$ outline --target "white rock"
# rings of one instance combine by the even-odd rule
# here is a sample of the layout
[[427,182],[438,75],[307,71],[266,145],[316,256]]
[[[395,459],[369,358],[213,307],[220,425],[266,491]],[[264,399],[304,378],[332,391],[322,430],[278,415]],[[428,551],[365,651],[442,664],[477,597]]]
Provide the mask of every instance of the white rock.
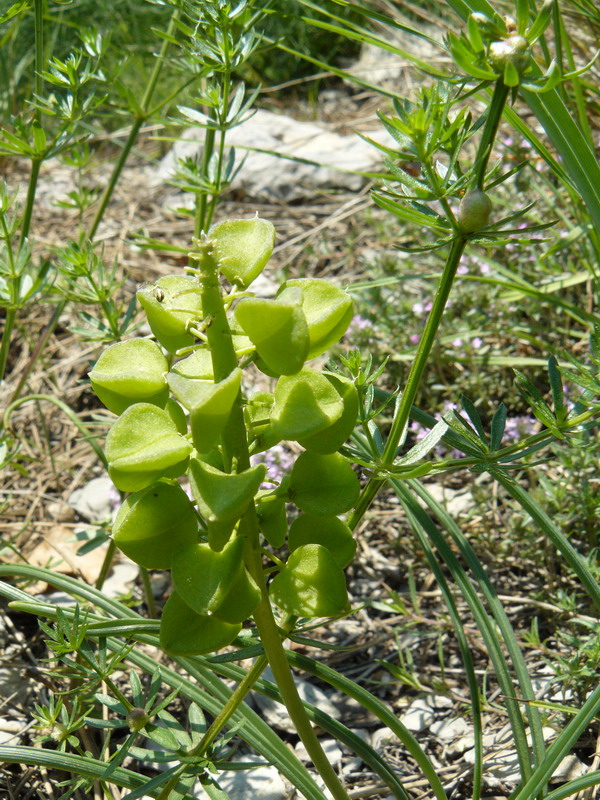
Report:
[[465,489],[455,490],[436,483],[427,483],[426,488],[436,501],[445,506],[447,511],[451,516],[456,517],[466,513],[476,504],[469,488]]
[[16,745],[20,744],[22,731],[25,729],[25,722],[22,720],[16,720],[0,719],[0,745]]
[[[261,764],[261,766],[248,770],[223,772],[218,775],[218,783],[230,800],[281,800],[285,800],[288,796],[288,790],[284,781],[275,767],[265,764],[263,757],[253,754],[238,756],[236,760],[243,762]],[[208,800],[208,795],[201,786],[195,792],[198,800]]]
[[582,776],[589,770],[577,756],[572,754],[565,757],[558,766],[551,777],[550,782],[557,782],[555,783],[570,781]]
[[381,754],[387,746],[395,744],[399,746],[399,739],[389,728],[385,727],[376,730],[371,733],[371,745],[375,751]]
[[472,731],[472,727],[464,719],[459,717],[454,719],[444,720],[433,723],[430,727],[430,732],[437,738],[442,741],[451,741],[465,736]]
[[[342,751],[337,741],[333,739],[321,739],[320,742],[323,749],[331,765],[336,768],[341,764],[342,758]],[[305,763],[312,762],[303,743],[299,742],[295,748],[295,752],[298,758]]]
[[[248,196],[256,198],[294,200],[314,196],[316,188],[334,188],[358,191],[366,180],[354,172],[369,172],[379,169],[383,161],[382,153],[356,135],[340,135],[317,123],[300,121],[288,116],[260,109],[254,115],[227,133],[227,144],[236,150],[236,165],[244,159],[243,165],[234,180],[231,187],[243,190]],[[195,156],[199,153],[204,136],[204,128],[189,128],[161,162],[158,169],[149,180],[155,184],[168,181],[174,176],[178,160]],[[386,131],[379,130],[368,135],[372,138],[392,143]],[[255,150],[268,151],[281,154],[277,156]]]
[[[284,705],[270,698],[258,693],[253,693],[253,699],[270,726],[291,733],[295,733],[296,729],[291,721]],[[322,712],[335,719],[339,719],[341,715],[340,711],[331,701],[323,690],[305,680],[295,677],[295,684],[301,699],[315,706]],[[268,667],[264,673],[264,678],[274,683],[274,677]]]
[[22,672],[26,667],[25,663],[21,661],[15,661],[8,667],[0,667],[0,698],[11,698],[11,703],[22,704],[27,702],[29,691],[29,682],[22,677]]
[[103,594],[111,598],[116,598],[128,594],[139,573],[139,566],[121,554],[121,561],[113,565],[111,573],[104,583],[102,589]]
[[[347,69],[350,74],[364,81],[380,86],[397,86],[399,81],[406,78],[406,70],[416,71],[414,65],[410,59],[373,44],[364,44],[361,49],[359,60]],[[400,29],[393,29],[387,28],[383,33],[379,32],[379,37],[401,50],[411,52],[423,61],[440,66],[448,62],[448,58],[442,46],[437,47],[425,39],[416,37]],[[433,39],[441,39],[440,33],[435,27],[419,25],[419,28]],[[427,77],[422,75],[419,80],[420,84],[427,81]],[[350,79],[345,79],[346,85],[354,85]]]
[[450,699],[440,695],[430,695],[423,698],[418,698],[409,705],[405,713],[400,718],[405,727],[413,733],[421,732],[428,728],[435,720],[441,716],[440,712],[453,707],[453,703]]
[[[506,735],[504,731],[500,731],[483,736],[485,767],[483,778],[484,783],[491,788],[502,784],[517,785],[521,780],[521,775],[517,753],[510,746],[510,735]],[[551,782],[559,782],[573,779],[587,772],[585,765],[574,755],[569,755],[562,760],[553,774]],[[547,743],[556,737],[557,733],[553,728],[546,726],[542,728],[543,740]],[[463,754],[463,761],[468,764],[474,764],[474,750],[469,750]],[[527,736],[528,743],[531,747],[531,736],[528,731]]]
[[110,479],[106,475],[91,480],[83,487],[74,491],[70,496],[68,500],[69,505],[73,508],[85,519],[93,523],[102,522],[111,518],[118,496],[118,492]]

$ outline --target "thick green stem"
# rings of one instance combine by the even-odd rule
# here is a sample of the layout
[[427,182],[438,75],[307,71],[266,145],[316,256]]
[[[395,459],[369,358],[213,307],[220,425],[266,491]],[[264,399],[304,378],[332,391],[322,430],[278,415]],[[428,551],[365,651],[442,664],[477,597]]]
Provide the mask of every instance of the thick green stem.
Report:
[[[348,800],[348,796],[326,755],[313,729],[300,698],[286,656],[279,629],[274,618],[266,585],[261,556],[258,522],[253,502],[239,524],[237,536],[243,536],[246,542],[244,559],[247,569],[261,590],[261,600],[253,615],[267,659],[290,717],[313,763],[335,800]],[[196,251],[191,258],[197,263],[202,291],[202,306],[209,323],[206,328],[206,334],[211,354],[215,381],[223,380],[238,365],[218,279],[217,265],[212,257],[210,240],[205,235],[196,245]],[[239,469],[243,469],[249,462],[247,439],[240,396],[240,402],[233,407],[229,424],[222,436],[222,445],[225,462],[231,465],[235,457]]]

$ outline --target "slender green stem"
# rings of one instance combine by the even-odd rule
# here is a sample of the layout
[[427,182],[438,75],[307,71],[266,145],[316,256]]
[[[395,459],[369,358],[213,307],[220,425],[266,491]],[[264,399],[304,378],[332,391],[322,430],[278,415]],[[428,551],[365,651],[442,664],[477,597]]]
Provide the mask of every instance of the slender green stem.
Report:
[[30,228],[38,181],[42,160],[41,158],[34,158],[32,160],[26,200],[21,226],[19,250],[21,250],[28,238]]
[[[408,376],[407,383],[394,417],[381,460],[381,466],[383,470],[393,464],[399,444],[404,437],[411,410],[438,330],[461,258],[470,237],[458,234],[452,241],[435,298],[420,341],[416,356]],[[496,83],[476,157],[475,185],[482,189],[490,155],[510,89],[499,79]],[[376,495],[385,482],[384,478],[374,475],[364,488],[348,524],[353,530],[358,525]]]
[[[206,230],[207,224],[207,215],[208,203],[206,191],[202,190],[197,196],[196,203],[195,223],[194,234],[196,237],[200,236],[201,232]],[[210,159],[214,150],[215,132],[214,128],[207,127],[205,133],[201,164],[201,174],[203,178],[207,178]],[[209,115],[209,120],[215,121],[212,111]]]
[[214,191],[210,203],[205,224],[207,227],[211,224],[218,201],[221,193],[222,177],[226,136],[227,132],[227,120],[229,109],[230,77],[230,71],[224,73],[223,81],[222,96],[222,106],[219,112],[220,122],[219,141],[217,153],[217,165]]
[[157,619],[158,615],[149,573],[148,569],[141,567],[140,570],[140,574],[142,581],[146,602],[148,609],[148,616],[153,619]]
[[476,174],[475,184],[478,189],[483,189],[484,180],[488,163],[508,96],[510,88],[504,84],[503,80],[499,79],[496,83],[494,89],[481,139],[478,148],[476,162]]
[[115,187],[136,140],[140,129],[147,118],[143,115],[136,118],[130,129],[129,133],[113,169],[109,181],[104,190],[97,210],[93,220],[88,230],[88,238],[93,239],[103,218],[106,209],[114,192]]
[[6,312],[2,337],[2,342],[0,348],[0,383],[3,381],[6,369],[10,347],[12,333],[16,320],[17,313],[15,308],[8,308]]
[[457,236],[453,240],[434,300],[418,348],[417,353],[409,374],[406,385],[385,446],[382,461],[384,465],[391,465],[394,460],[399,443],[404,435],[410,412],[420,384],[448,299],[459,264],[467,242],[467,238],[463,236]]
[[169,43],[169,39],[174,32],[179,14],[177,8],[171,16],[166,36],[163,40],[161,47],[156,59],[140,105],[140,110],[131,128],[118,160],[114,167],[109,181],[104,191],[96,214],[88,232],[88,237],[93,240],[121,173],[136,140],[140,129],[149,117],[149,110],[152,98],[161,73]]
[[[46,0],[34,0],[34,13],[35,47],[35,66],[34,85],[36,95],[41,98],[44,92],[44,84],[43,71],[45,67],[44,18],[44,13],[46,4]],[[36,119],[39,119],[41,111],[37,108],[35,114]]]
[[113,539],[110,539],[101,568],[100,573],[95,584],[95,588],[101,590],[112,565],[112,564],[116,550],[116,545]]
[[197,746],[190,751],[189,755],[200,756],[204,755],[240,705],[261,675],[268,663],[267,657],[263,655],[258,658],[234,691],[227,702],[212,723]]
[[[443,314],[467,240],[466,236],[457,236],[452,243],[434,300],[409,376],[392,424],[381,459],[381,465],[383,469],[393,464],[399,443],[404,435],[411,411]],[[374,498],[385,482],[385,478],[373,475],[363,489],[348,523],[353,531],[359,524]]]

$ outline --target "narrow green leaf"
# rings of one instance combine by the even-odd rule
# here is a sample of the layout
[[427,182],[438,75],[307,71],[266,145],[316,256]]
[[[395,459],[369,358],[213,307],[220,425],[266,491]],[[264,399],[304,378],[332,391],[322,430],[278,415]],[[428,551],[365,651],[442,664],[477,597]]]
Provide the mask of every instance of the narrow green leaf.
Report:
[[493,451],[498,450],[501,446],[505,428],[507,416],[507,410],[505,404],[501,403],[496,410],[491,421],[490,436],[490,449]]
[[481,418],[475,406],[469,398],[464,395],[461,398],[461,403],[471,422],[478,434],[481,440],[487,445],[488,442]]
[[549,379],[553,401],[554,411],[556,419],[559,423],[563,422],[569,412],[565,404],[564,392],[561,373],[559,369],[556,357],[553,354],[548,361],[548,369]]

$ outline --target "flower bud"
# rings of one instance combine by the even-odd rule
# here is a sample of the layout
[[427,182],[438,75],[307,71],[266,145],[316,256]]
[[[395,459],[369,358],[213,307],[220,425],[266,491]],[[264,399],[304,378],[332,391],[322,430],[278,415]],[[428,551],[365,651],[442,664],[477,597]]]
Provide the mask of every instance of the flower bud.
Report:
[[135,707],[130,710],[127,715],[127,724],[131,731],[132,732],[139,732],[149,721],[149,717],[145,710],[142,708]]
[[458,223],[462,232],[469,233],[474,232],[487,226],[489,220],[492,208],[492,204],[487,194],[481,190],[477,189],[466,193],[460,203],[458,217]]
[[489,59],[491,64],[496,71],[500,73],[504,71],[507,63],[511,63],[520,75],[527,65],[530,55],[530,46],[528,41],[522,36],[515,33],[502,40],[494,42],[490,45],[489,52]]

